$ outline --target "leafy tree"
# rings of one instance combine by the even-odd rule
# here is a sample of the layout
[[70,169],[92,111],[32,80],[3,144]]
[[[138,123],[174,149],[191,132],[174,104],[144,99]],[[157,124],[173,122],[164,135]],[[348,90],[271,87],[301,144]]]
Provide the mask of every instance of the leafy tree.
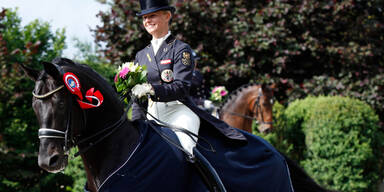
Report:
[[25,77],[17,64],[21,63],[34,68],[41,68],[40,61],[48,61],[60,55],[65,45],[64,30],[59,30],[52,32],[48,23],[36,20],[23,27],[21,25],[21,20],[17,15],[16,10],[6,9],[2,8],[0,12],[0,64],[1,68],[0,77],[0,164],[0,191],[38,191],[47,184],[53,184],[58,186],[57,190],[52,188],[49,191],[62,191],[61,186],[71,184],[71,177],[59,182],[53,178],[62,176],[47,176],[37,165],[37,160],[36,151],[38,148],[38,139],[37,135],[38,125],[34,114],[31,105],[33,82]]
[[76,42],[74,47],[78,49],[76,56],[72,59],[79,63],[86,64],[88,65],[103,76],[112,85],[110,86],[114,86],[114,75],[116,74],[117,68],[118,67],[109,64],[109,61],[104,58],[97,53],[98,46],[94,46],[89,42],[82,42],[78,39],[75,38],[74,41]]
[[[172,3],[177,7],[171,27],[173,33],[177,34],[178,38],[187,42],[201,55],[200,68],[211,85],[218,84],[226,86],[230,91],[250,81],[258,82],[279,83],[279,89],[275,95],[282,102],[287,102],[298,98],[302,98],[309,94],[328,93],[330,88],[321,83],[317,83],[319,78],[325,82],[334,79],[339,88],[337,93],[354,97],[358,95],[363,100],[372,105],[384,122],[383,99],[384,91],[382,82],[384,78],[384,63],[382,43],[384,39],[383,0],[347,0],[343,1],[325,0],[309,0],[277,1],[263,0],[259,1],[241,0],[232,1],[222,0],[195,0],[185,1],[179,0]],[[110,5],[112,9],[98,14],[103,24],[94,30],[97,43],[107,45],[102,52],[113,64],[119,64],[123,62],[133,60],[136,52],[146,46],[151,38],[143,29],[141,19],[134,14],[140,11],[139,1],[110,0],[98,0]],[[342,93],[344,89],[348,89],[347,93]],[[376,84],[370,86],[371,81]]]

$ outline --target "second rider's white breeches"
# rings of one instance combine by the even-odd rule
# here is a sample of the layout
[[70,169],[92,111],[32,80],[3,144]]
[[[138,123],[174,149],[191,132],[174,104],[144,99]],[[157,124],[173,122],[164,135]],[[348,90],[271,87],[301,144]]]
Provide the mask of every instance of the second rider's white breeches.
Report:
[[[149,99],[148,106],[148,112],[160,120],[170,124],[174,126],[186,129],[194,134],[198,135],[199,128],[200,124],[200,120],[198,116],[191,110],[186,106],[179,101],[165,102],[154,102]],[[193,136],[194,140],[188,135],[182,132],[175,132],[183,148],[187,150],[191,154],[193,154],[193,148],[196,146],[197,138]],[[147,115],[147,119],[153,119],[151,116]]]

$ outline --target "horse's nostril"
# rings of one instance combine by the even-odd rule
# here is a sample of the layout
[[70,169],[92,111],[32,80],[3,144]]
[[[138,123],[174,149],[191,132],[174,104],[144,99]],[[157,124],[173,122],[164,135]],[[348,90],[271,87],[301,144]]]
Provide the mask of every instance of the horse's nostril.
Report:
[[54,166],[56,163],[57,165],[57,163],[59,159],[59,155],[54,155],[54,156],[50,158],[49,162],[49,166]]

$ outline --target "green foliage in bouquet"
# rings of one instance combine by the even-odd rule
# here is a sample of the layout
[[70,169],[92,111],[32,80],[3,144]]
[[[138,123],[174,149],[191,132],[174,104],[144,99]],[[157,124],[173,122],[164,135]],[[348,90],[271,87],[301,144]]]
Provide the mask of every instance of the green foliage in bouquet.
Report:
[[146,83],[147,81],[147,73],[146,66],[141,66],[137,63],[131,62],[126,62],[121,66],[119,67],[114,79],[115,85],[117,92],[121,94],[126,99],[123,101],[127,102],[127,98],[129,98],[130,92],[133,87],[137,84]]

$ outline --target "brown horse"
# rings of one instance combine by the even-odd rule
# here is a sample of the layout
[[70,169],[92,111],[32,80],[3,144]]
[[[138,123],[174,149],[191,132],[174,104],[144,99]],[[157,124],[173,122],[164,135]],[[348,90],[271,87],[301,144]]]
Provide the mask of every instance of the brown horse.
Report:
[[273,91],[274,85],[268,86],[264,84],[247,84],[240,87],[230,94],[228,98],[221,107],[219,111],[219,115],[220,119],[224,121],[233,127],[241,129],[246,131],[252,133],[252,123],[254,119],[259,123],[258,130],[262,133],[267,133],[273,130],[273,116],[272,112],[273,102]]

